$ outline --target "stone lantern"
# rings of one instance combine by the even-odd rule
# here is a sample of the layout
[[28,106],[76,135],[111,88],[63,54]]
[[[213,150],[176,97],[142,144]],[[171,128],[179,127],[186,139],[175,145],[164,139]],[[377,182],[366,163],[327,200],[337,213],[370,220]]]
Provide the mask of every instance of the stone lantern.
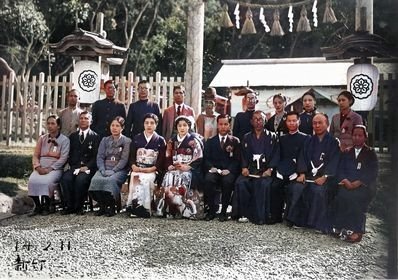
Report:
[[110,65],[118,65],[122,64],[123,59],[126,55],[128,49],[116,45],[105,38],[105,32],[98,33],[86,31],[82,29],[78,29],[71,34],[66,36],[57,43],[50,44],[51,50],[55,53],[59,53],[73,57],[73,67],[74,71],[73,78],[73,84],[72,88],[77,89],[80,93],[80,103],[85,103],[90,104],[99,99],[101,84],[101,80],[105,81],[109,79],[109,71]]

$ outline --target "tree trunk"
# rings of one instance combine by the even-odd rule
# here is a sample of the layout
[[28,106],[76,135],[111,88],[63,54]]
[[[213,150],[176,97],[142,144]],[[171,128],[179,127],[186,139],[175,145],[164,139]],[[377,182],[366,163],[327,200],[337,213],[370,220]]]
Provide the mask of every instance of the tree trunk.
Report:
[[[146,3],[140,11],[132,26],[128,35],[127,31],[128,19],[128,12],[126,6],[124,5],[126,12],[125,31],[126,44],[125,45],[126,48],[130,48],[131,43],[134,36],[134,34],[135,30],[143,15],[145,11],[148,7],[151,1],[147,1]],[[127,64],[129,57],[129,51],[126,56],[123,60],[119,73],[120,77],[124,76]]]

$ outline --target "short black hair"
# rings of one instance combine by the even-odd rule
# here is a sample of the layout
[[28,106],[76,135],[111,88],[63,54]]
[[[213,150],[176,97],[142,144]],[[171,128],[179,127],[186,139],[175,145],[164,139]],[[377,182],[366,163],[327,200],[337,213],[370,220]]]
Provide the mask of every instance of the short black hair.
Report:
[[142,84],[148,84],[150,83],[146,80],[142,80],[138,82],[137,86],[141,85]]
[[290,111],[286,113],[286,120],[287,118],[287,117],[292,115],[296,115],[299,120],[299,113],[295,111]]
[[226,114],[221,114],[217,116],[216,121],[218,124],[219,119],[227,119],[229,123],[231,123],[231,119],[230,115]]

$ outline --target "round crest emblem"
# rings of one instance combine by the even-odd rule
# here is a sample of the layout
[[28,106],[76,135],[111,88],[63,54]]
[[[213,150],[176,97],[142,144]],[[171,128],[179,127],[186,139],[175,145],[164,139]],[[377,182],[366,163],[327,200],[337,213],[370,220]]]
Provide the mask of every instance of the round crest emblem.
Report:
[[94,91],[96,88],[97,81],[98,77],[96,73],[94,71],[90,70],[84,70],[84,71],[80,73],[78,81],[79,85],[80,88],[85,91],[88,92]]
[[363,74],[358,74],[353,77],[350,82],[350,90],[353,95],[358,99],[365,99],[369,97],[373,91],[373,83],[372,79],[368,76]]

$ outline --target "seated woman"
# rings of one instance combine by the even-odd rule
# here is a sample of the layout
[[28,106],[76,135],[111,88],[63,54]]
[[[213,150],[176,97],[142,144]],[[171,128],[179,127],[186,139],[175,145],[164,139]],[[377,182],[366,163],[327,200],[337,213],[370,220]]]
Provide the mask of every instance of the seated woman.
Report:
[[47,127],[48,133],[39,137],[35,149],[32,161],[34,172],[30,175],[28,183],[28,195],[35,201],[35,209],[29,216],[33,216],[38,214],[49,215],[50,197],[53,197],[55,188],[56,188],[63,173],[63,168],[68,158],[70,143],[69,139],[60,132],[61,121],[54,115],[50,115],[47,119]]
[[334,220],[333,225],[335,234],[339,235],[342,239],[351,242],[359,242],[365,232],[365,224],[366,218],[365,214],[372,197],[375,192],[375,184],[378,171],[378,161],[375,151],[370,148],[365,144],[368,134],[364,125],[356,125],[352,132],[353,147],[341,155],[338,172],[339,187],[334,202]]
[[132,171],[130,177],[129,195],[127,202],[127,210],[134,216],[149,218],[151,214],[151,207],[153,195],[153,191],[155,187],[155,181],[157,174],[163,170],[166,146],[164,138],[155,133],[159,120],[155,114],[149,113],[144,116],[144,131],[141,133],[135,136],[131,144],[130,160],[130,164]]
[[98,148],[97,161],[98,170],[92,178],[89,189],[89,193],[92,198],[99,203],[100,209],[96,214],[98,216],[106,214],[109,217],[115,215],[115,202],[120,199],[120,186],[126,181],[129,170],[128,162],[131,140],[127,137],[121,134],[125,121],[123,117],[119,116],[112,120],[110,127],[111,135],[102,139]]
[[203,213],[203,196],[198,192],[201,176],[201,166],[203,155],[203,144],[199,138],[193,134],[188,133],[194,121],[192,117],[180,116],[175,119],[175,124],[177,131],[177,135],[173,136],[167,144],[166,155],[166,165],[168,170],[163,180],[162,185],[166,210],[166,214],[170,214],[175,217],[180,216],[193,219],[200,218]]
[[340,109],[340,113],[334,115],[331,122],[329,132],[340,141],[340,147],[341,151],[351,148],[353,145],[352,134],[353,128],[357,125],[363,125],[362,117],[357,113],[352,110],[351,107],[354,103],[354,96],[348,91],[342,91],[338,96],[337,100]]

